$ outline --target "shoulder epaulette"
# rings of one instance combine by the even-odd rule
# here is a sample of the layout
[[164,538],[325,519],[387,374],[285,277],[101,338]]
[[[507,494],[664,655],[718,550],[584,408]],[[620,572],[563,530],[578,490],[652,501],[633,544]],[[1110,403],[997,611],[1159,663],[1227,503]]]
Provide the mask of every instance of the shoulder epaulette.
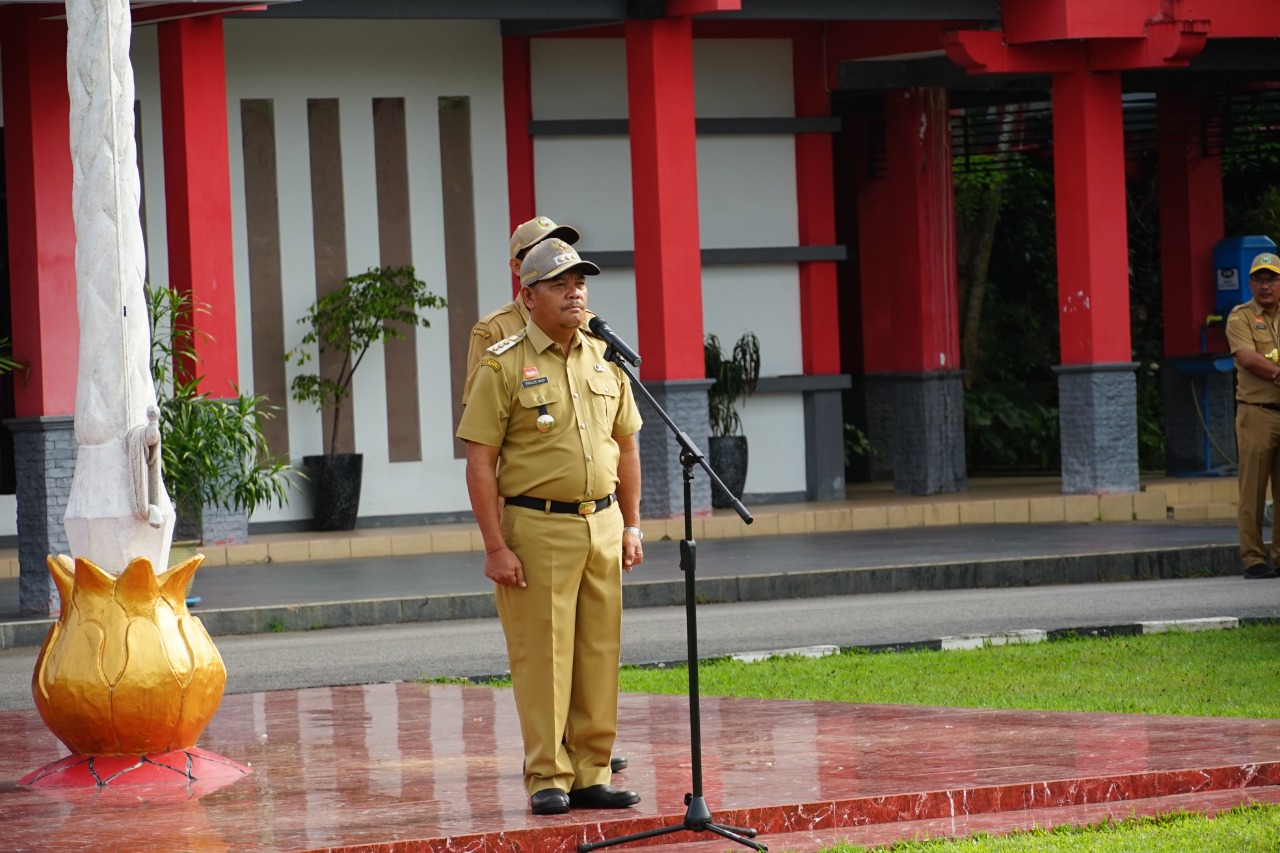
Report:
[[517,310],[516,306],[514,302],[510,302],[494,310],[483,316],[477,321],[477,325],[482,324],[487,324],[499,317]]
[[514,346],[524,338],[526,334],[525,330],[521,330],[515,334],[500,341],[487,348],[487,351],[496,355],[500,354],[508,350]]

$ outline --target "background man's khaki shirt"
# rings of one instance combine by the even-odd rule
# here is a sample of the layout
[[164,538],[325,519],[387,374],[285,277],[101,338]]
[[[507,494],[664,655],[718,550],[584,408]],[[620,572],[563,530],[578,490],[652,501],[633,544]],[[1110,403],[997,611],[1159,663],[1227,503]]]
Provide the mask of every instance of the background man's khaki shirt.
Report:
[[[595,337],[576,331],[567,357],[536,324],[530,323],[518,340],[500,352],[486,351],[471,375],[471,392],[456,434],[458,438],[500,448],[498,491],[502,497],[525,495],[543,499],[574,502],[604,498],[615,491],[618,481],[619,449],[614,437],[635,434],[643,424],[628,379],[619,367],[603,358],[607,346]],[[554,422],[544,433],[538,427],[538,419],[544,409]]]
[[476,322],[471,329],[466,364],[467,376],[461,398],[462,405],[466,405],[470,395],[475,367],[485,355],[487,348],[525,328],[529,321],[528,309],[517,299],[486,315]]
[[[1280,346],[1278,339],[1280,335],[1280,311],[1269,318],[1254,299],[1235,307],[1228,316],[1226,323],[1226,333],[1232,355],[1243,349],[1251,349],[1263,356]],[[1253,403],[1280,404],[1280,387],[1269,381],[1255,375],[1237,362],[1237,378],[1236,399],[1242,402]]]

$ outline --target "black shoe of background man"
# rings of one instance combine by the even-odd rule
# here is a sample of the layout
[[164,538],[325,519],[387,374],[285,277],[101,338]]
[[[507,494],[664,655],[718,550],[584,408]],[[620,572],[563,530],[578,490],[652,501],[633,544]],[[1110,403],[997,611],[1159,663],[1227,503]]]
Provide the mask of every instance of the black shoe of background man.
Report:
[[541,789],[530,796],[530,808],[534,815],[542,816],[564,814],[568,812],[570,804],[569,796],[561,789],[557,788]]
[[634,791],[616,789],[609,785],[601,784],[570,791],[568,797],[570,805],[576,809],[614,809],[625,808],[638,804],[642,798]]
[[1265,579],[1277,577],[1277,573],[1273,567],[1267,563],[1260,563],[1244,568],[1243,577],[1247,579]]

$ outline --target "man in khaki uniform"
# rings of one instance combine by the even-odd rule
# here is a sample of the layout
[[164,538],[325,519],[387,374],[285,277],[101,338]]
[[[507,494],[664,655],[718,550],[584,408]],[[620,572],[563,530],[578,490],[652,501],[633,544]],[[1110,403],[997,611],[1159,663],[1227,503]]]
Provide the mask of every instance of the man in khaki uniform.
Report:
[[[529,321],[529,312],[520,299],[516,299],[480,318],[472,327],[466,363],[467,377],[460,402],[465,406],[469,398],[474,368],[484,356],[487,348],[525,328]],[[580,233],[572,226],[558,225],[546,216],[538,216],[517,226],[511,237],[509,266],[513,274],[519,278],[522,260],[533,246],[548,238],[557,238],[572,245],[580,239]],[[582,322],[582,329],[586,331],[591,314],[587,312]]]
[[1239,469],[1238,527],[1241,559],[1245,579],[1276,578],[1275,561],[1280,558],[1280,544],[1273,524],[1273,538],[1270,555],[1262,541],[1262,528],[1267,487],[1270,480],[1274,506],[1280,506],[1280,364],[1280,260],[1274,254],[1264,253],[1255,257],[1250,268],[1250,284],[1254,298],[1232,310],[1226,321],[1226,333],[1237,368],[1236,397],[1237,401],[1236,428]]
[[[487,348],[523,330],[529,322],[529,312],[519,297],[483,317],[472,326],[465,366],[466,377],[460,403],[465,406],[469,399],[475,367],[485,356]],[[517,226],[511,235],[509,265],[513,274],[519,278],[523,258],[533,246],[548,238],[557,238],[574,245],[580,238],[580,233],[572,226],[558,224],[546,216],[537,216]],[[626,756],[617,755],[611,758],[611,772],[617,773],[627,768],[629,763]],[[584,310],[580,331],[590,335],[587,325],[594,314]]]
[[627,376],[605,357],[606,344],[580,330],[587,304],[586,276],[600,272],[596,265],[582,260],[569,244],[554,237],[536,244],[522,261],[520,300],[531,316],[526,328],[491,345],[472,373],[472,390],[456,435],[467,442],[467,481],[472,507],[486,546],[485,575],[495,582],[497,605],[506,641],[525,749],[525,784],[533,814],[559,814],[574,808],[623,808],[639,803],[639,795],[610,786],[610,756],[616,734],[621,615],[621,574],[643,561],[639,523],[640,459],[635,434],[642,424]]

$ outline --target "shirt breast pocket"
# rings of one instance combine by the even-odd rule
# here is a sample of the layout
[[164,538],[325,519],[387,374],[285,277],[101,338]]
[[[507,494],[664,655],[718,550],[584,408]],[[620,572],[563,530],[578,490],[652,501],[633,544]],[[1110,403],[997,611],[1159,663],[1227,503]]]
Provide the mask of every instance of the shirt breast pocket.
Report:
[[596,420],[602,425],[611,428],[617,415],[621,392],[618,381],[613,376],[603,375],[589,377],[588,384],[590,393],[592,412]]
[[[521,389],[516,396],[519,404],[519,423],[514,425],[517,429],[530,429],[547,434],[555,434],[562,431],[572,418],[572,413],[564,407],[559,389],[548,384]],[[546,420],[539,420],[545,413],[552,420],[549,425]]]

